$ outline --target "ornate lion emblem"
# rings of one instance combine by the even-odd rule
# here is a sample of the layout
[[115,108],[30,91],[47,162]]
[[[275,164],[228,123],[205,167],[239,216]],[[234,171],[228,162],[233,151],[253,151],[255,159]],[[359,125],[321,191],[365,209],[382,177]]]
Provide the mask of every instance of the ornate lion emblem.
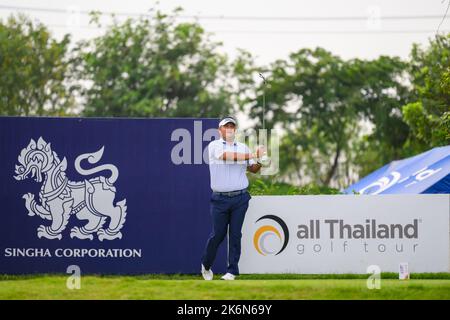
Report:
[[[37,143],[32,139],[26,148],[22,149],[18,159],[19,165],[15,166],[15,179],[20,181],[30,178],[42,184],[39,194],[39,201],[34,200],[35,195],[31,193],[24,194],[25,204],[29,216],[38,216],[51,222],[51,226],[41,225],[37,228],[37,234],[39,238],[44,237],[50,239],[62,239],[62,233],[65,229],[71,215],[75,215],[79,220],[88,220],[83,227],[73,227],[70,232],[70,238],[86,239],[93,240],[95,233],[100,241],[106,240],[121,239],[122,235],[121,230],[126,219],[126,198],[114,204],[116,189],[113,184],[117,180],[119,172],[116,166],[111,164],[101,165],[87,170],[80,167],[81,161],[86,160],[91,164],[95,164],[102,158],[104,147],[93,153],[80,154],[74,162],[75,170],[82,175],[91,175],[104,170],[109,170],[112,175],[108,178],[100,176],[79,182],[70,181],[66,176],[67,161],[65,156],[61,162],[56,153],[52,151],[50,143],[45,142],[40,136]],[[107,228],[103,227],[109,216]]]

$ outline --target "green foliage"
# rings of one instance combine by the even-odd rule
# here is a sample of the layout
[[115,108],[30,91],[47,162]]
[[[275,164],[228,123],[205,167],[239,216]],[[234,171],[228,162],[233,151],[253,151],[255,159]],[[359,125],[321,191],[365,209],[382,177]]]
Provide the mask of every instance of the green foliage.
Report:
[[422,151],[432,147],[441,146],[450,144],[450,128],[448,119],[450,110],[450,34],[445,36],[439,35],[430,43],[429,47],[425,49],[421,49],[418,45],[414,45],[411,54],[410,70],[412,77],[412,81],[417,100],[403,107],[403,116],[411,131],[411,136],[408,145],[414,147],[413,151],[418,150]]
[[45,26],[39,23],[34,23],[23,15],[12,16],[5,21],[0,21],[0,115],[51,115],[62,116],[68,114],[74,103],[70,88],[64,83],[69,76],[70,62],[67,55],[70,40],[67,35],[60,41],[53,39]]
[[169,16],[157,11],[154,18],[130,19],[123,23],[116,23],[103,35],[90,41],[81,43],[75,51],[78,62],[76,70],[79,79],[87,82],[91,85],[80,92],[87,101],[83,114],[87,116],[157,117],[216,117],[229,113],[232,108],[232,94],[228,80],[230,72],[226,56],[216,52],[220,44],[212,41],[198,23],[177,23],[175,20],[179,10]]
[[[280,169],[282,175],[299,184],[313,183],[318,185],[343,187],[351,183],[356,170],[370,172],[399,155],[408,136],[409,129],[402,119],[401,106],[408,101],[409,91],[402,81],[404,77],[407,64],[397,58],[383,57],[372,61],[356,60],[345,61],[320,48],[313,50],[303,49],[290,55],[289,59],[275,61],[266,72],[270,73],[269,81],[266,87],[268,120],[267,127],[272,128],[278,125],[284,132],[281,147]],[[262,111],[261,97],[265,86],[259,85],[256,90],[256,98],[250,95],[241,107],[245,109],[245,103],[250,106],[252,118],[261,119]],[[361,135],[360,130],[373,125],[373,131]]]
[[283,182],[273,181],[269,179],[253,179],[250,184],[248,189],[251,195],[301,195],[334,194],[340,194],[340,191],[336,189],[323,186],[319,186],[311,184],[299,187]]
[[[268,119],[266,123],[269,128],[278,127],[283,129],[280,165],[281,175],[287,180],[302,185],[310,183],[327,186],[344,187],[391,161],[411,156],[436,146],[449,145],[450,129],[449,121],[450,63],[449,35],[431,40],[428,49],[422,50],[417,45],[413,47],[410,61],[403,61],[396,57],[382,56],[374,60],[355,59],[346,61],[320,48],[314,50],[303,49],[290,55],[289,59],[275,61],[265,72],[270,74],[266,90]],[[252,118],[261,119],[263,86],[254,84],[256,94],[248,94],[241,104],[241,109],[250,108]],[[246,70],[258,70],[252,64]],[[246,77],[246,86],[251,87]]]
[[440,117],[433,116],[432,114],[427,113],[421,101],[417,102],[411,103],[403,106],[403,114],[414,136],[423,147],[420,149],[426,150],[431,145],[433,146],[446,145],[446,137],[449,129],[444,126],[444,114]]

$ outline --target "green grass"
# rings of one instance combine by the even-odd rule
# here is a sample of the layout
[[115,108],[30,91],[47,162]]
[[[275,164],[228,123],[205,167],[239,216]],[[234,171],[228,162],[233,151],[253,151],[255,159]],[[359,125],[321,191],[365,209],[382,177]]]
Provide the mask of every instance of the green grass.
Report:
[[[70,290],[66,288],[67,275],[54,275],[0,276],[0,299],[189,299],[330,299],[450,299],[450,274],[417,274],[411,280],[403,281],[396,279],[397,274],[382,274],[381,290],[368,290],[366,284],[367,275],[241,275],[238,281],[204,281],[197,275],[153,275],[131,276],[108,276],[90,275],[81,277],[81,290]],[[219,280],[219,275],[214,277]]]
[[297,186],[293,185],[283,182],[275,181],[272,179],[268,179],[251,177],[251,182],[248,189],[251,195],[307,195],[330,194],[339,194],[341,193],[338,189],[312,184],[301,186]]

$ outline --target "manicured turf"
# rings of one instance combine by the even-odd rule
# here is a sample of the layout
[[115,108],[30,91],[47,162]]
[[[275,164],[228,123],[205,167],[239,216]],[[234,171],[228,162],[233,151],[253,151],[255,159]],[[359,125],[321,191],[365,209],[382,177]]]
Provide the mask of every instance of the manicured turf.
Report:
[[448,273],[444,274],[423,274],[411,280],[401,281],[393,278],[394,274],[382,274],[381,290],[369,290],[366,285],[367,275],[242,275],[239,281],[203,281],[199,276],[187,275],[99,276],[82,276],[81,281],[81,290],[70,290],[66,288],[67,275],[7,276],[0,276],[0,299],[446,299],[450,299],[450,278]]

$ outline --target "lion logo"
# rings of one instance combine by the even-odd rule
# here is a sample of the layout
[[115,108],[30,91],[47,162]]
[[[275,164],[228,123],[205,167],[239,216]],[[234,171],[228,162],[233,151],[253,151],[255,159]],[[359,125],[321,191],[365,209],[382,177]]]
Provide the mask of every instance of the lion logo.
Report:
[[[32,139],[26,148],[22,149],[18,159],[19,165],[15,166],[15,179],[20,181],[31,177],[38,183],[42,184],[39,194],[39,202],[34,199],[35,195],[31,193],[24,194],[25,204],[29,216],[36,215],[51,222],[50,226],[40,225],[37,229],[38,238],[57,239],[62,239],[62,233],[65,229],[71,215],[75,215],[79,220],[88,220],[83,227],[73,227],[70,232],[70,238],[86,239],[93,240],[95,233],[100,241],[118,239],[122,238],[121,230],[126,219],[127,211],[126,198],[114,204],[116,189],[113,184],[117,180],[119,173],[117,167],[111,164],[102,165],[86,170],[80,167],[81,162],[86,159],[90,164],[95,164],[102,158],[104,147],[93,153],[80,154],[76,159],[74,165],[77,172],[82,175],[91,175],[104,170],[109,170],[112,175],[108,178],[100,176],[79,182],[70,181],[66,176],[67,161],[65,157],[60,161],[57,154],[51,149],[51,144],[46,142],[41,136],[36,142]],[[107,228],[103,227],[108,217],[110,218]]]

